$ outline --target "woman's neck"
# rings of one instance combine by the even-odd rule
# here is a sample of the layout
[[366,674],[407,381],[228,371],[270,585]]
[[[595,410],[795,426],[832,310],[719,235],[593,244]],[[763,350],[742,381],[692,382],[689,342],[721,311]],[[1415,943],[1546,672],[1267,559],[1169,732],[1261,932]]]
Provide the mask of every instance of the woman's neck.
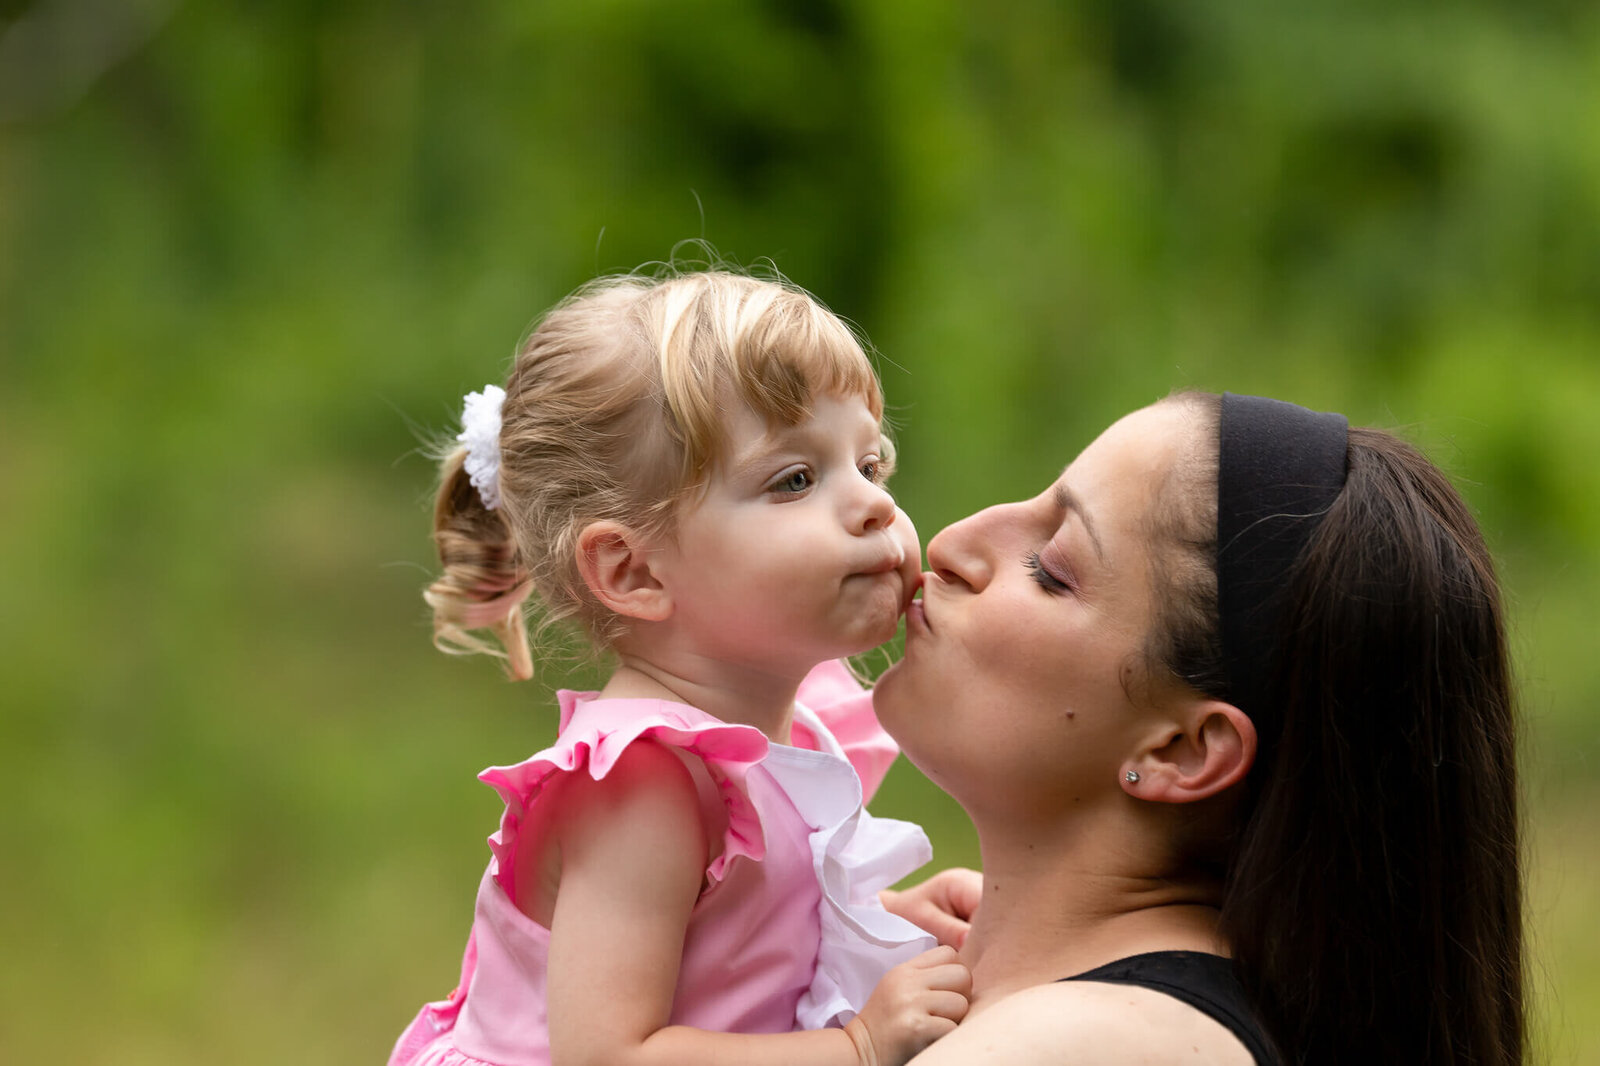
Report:
[[1227,954],[1218,930],[1219,885],[1203,874],[1184,872],[1159,856],[1159,849],[1142,847],[1138,826],[1114,817],[1081,829],[1075,840],[1053,839],[1012,825],[997,833],[979,833],[985,876],[982,901],[961,954],[973,973],[975,1010],[1019,989],[1068,977],[1127,956],[1158,950],[1188,950]]
[[620,649],[621,663],[601,691],[602,698],[660,698],[685,703],[730,724],[749,725],[761,730],[771,741],[787,744],[800,679],[788,679],[707,659],[668,664]]

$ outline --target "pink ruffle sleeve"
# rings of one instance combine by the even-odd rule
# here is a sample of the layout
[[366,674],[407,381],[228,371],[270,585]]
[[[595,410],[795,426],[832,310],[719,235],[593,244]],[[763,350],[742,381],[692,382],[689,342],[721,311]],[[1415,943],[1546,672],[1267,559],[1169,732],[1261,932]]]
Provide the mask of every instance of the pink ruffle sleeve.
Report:
[[585,772],[595,780],[604,779],[630,744],[643,740],[681,749],[701,759],[719,789],[729,816],[722,852],[706,871],[711,880],[721,880],[728,864],[743,855],[759,861],[766,852],[759,816],[749,797],[744,780],[750,768],[765,759],[769,746],[766,737],[754,727],[727,724],[684,704],[660,700],[610,699],[597,701],[596,694],[562,690],[557,693],[560,709],[560,731],[556,744],[515,765],[490,767],[478,776],[499,794],[505,805],[499,829],[488,838],[492,853],[491,872],[510,898],[515,899],[514,857],[524,818],[544,787],[559,773]]

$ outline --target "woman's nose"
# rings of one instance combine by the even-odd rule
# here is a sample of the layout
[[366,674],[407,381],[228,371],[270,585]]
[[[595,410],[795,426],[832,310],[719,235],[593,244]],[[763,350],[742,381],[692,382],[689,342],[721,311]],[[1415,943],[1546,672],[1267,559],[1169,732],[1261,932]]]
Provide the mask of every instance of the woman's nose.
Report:
[[948,526],[933,537],[927,547],[928,566],[945,582],[965,584],[975,591],[986,586],[993,576],[993,528],[1005,505],[988,508]]

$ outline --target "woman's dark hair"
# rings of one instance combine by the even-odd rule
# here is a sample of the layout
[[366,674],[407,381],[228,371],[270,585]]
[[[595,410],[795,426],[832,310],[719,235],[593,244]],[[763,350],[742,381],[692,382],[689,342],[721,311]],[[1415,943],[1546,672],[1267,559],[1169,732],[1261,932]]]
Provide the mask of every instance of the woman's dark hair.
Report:
[[[1494,565],[1472,516],[1445,476],[1410,445],[1380,430],[1350,429],[1347,483],[1298,558],[1289,578],[1280,646],[1265,664],[1269,711],[1254,717],[1260,741],[1227,864],[1221,922],[1240,975],[1288,1063],[1520,1064],[1524,1047],[1522,917],[1514,698]],[[1187,393],[1172,399],[1196,412],[1210,435],[1168,489],[1178,499],[1156,530],[1170,546],[1156,573],[1163,596],[1147,655],[1154,665],[1209,696],[1228,698],[1220,664],[1215,570],[1217,397]]]

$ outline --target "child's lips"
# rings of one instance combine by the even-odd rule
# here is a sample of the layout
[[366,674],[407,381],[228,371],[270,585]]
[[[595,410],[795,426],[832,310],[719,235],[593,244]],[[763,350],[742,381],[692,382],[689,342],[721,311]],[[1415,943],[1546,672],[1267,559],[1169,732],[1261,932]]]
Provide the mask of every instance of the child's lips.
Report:
[[857,572],[868,575],[875,575],[899,570],[904,560],[903,555],[885,555]]

